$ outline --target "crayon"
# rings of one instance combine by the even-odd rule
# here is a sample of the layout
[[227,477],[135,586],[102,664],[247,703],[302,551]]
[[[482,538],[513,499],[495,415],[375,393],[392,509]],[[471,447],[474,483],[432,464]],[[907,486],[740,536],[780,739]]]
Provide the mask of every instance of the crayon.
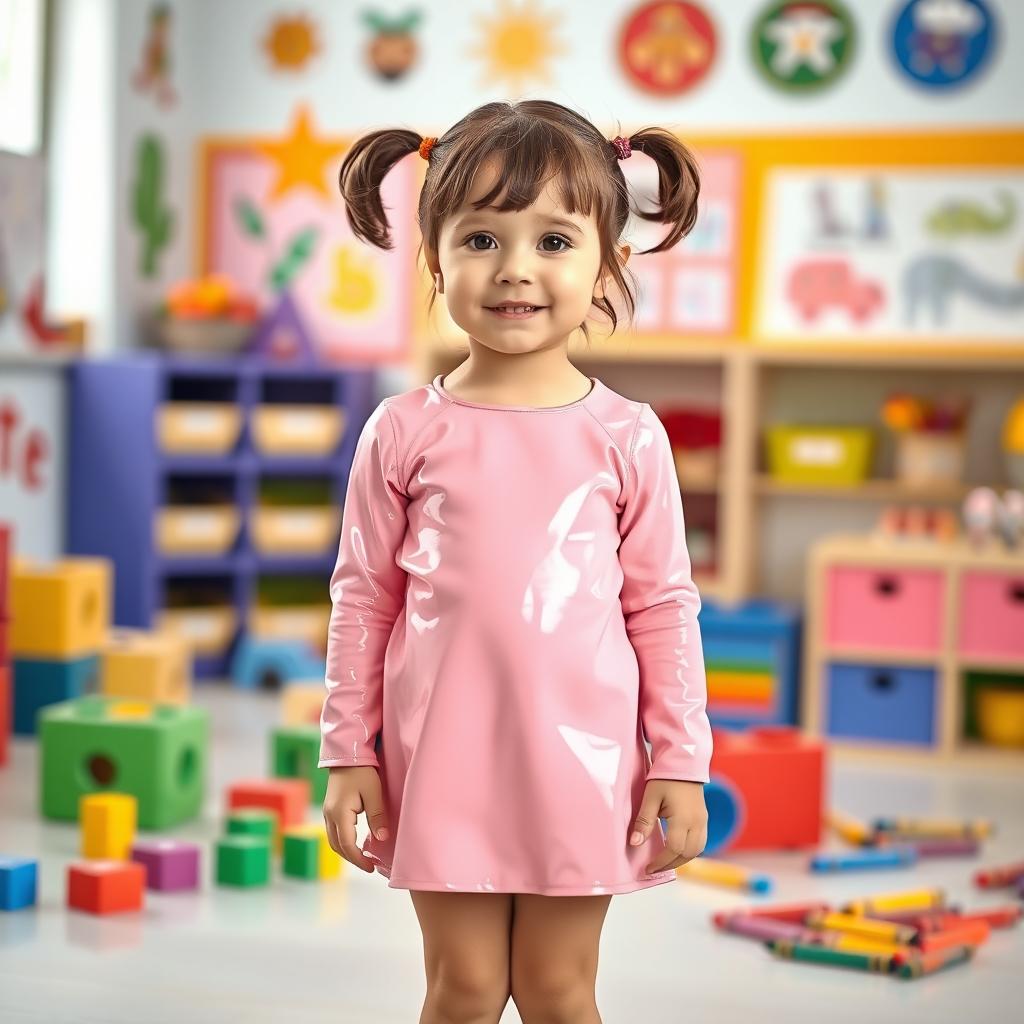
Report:
[[874,833],[864,823],[857,819],[837,811],[831,811],[826,814],[826,821],[829,827],[842,839],[854,846],[868,846],[874,843]]
[[833,932],[818,932],[817,936],[828,937],[823,940],[812,940],[819,944],[826,945],[832,948],[852,952],[889,954],[894,955],[898,953],[904,954],[915,951],[914,947],[903,944],[877,941],[857,936]]
[[811,858],[810,869],[817,872],[867,869],[910,866],[916,862],[918,853],[911,847],[892,847],[890,848],[864,849],[856,852],[833,854],[818,854]]
[[772,887],[772,881],[768,876],[756,874],[737,865],[718,860],[699,857],[691,860],[675,869],[678,876],[712,884],[745,889],[755,892],[768,892]]
[[956,921],[958,915],[952,911],[946,913],[935,911],[890,911],[886,912],[877,912],[862,916],[870,920],[888,921],[893,923],[911,926],[919,931],[937,931],[950,926],[947,919]]
[[903,979],[914,979],[970,960],[974,953],[974,946],[951,947],[934,953],[918,954],[902,960],[900,953],[895,955],[897,959],[893,966],[893,974]]
[[994,831],[993,822],[983,819],[968,821],[958,821],[947,819],[904,818],[883,818],[874,820],[873,827],[876,833],[884,833],[909,839],[914,838],[930,839],[951,838],[968,838],[981,839],[990,837]]
[[877,911],[900,910],[927,910],[946,907],[946,896],[943,890],[935,888],[931,889],[912,890],[880,894],[848,902],[841,907],[842,912],[867,915]]
[[962,839],[936,839],[914,840],[907,844],[913,848],[919,857],[953,856],[962,855],[976,855],[979,851],[979,842],[975,839],[966,838]]
[[767,940],[766,945],[777,957],[827,965],[844,966],[871,972],[885,973],[890,970],[894,954],[880,953],[866,953],[838,950],[818,945],[794,943],[792,940]]
[[833,912],[831,913],[812,913],[807,916],[805,924],[816,929],[839,931],[871,939],[905,945],[910,943],[917,935],[917,929],[906,925],[870,919],[863,916]]
[[765,917],[757,917],[750,915],[731,915],[721,927],[725,930],[738,935],[762,940],[773,939],[790,939],[798,941],[804,941],[808,929],[801,925]]
[[716,912],[713,916],[714,923],[721,926],[720,918],[736,915],[766,917],[802,925],[808,913],[816,911],[828,911],[832,908],[828,903],[820,901],[798,903],[767,905],[752,907],[746,907],[739,910]]
[[990,933],[990,926],[984,921],[970,923],[966,925],[934,932],[920,932],[913,944],[918,947],[925,953],[962,945],[978,946],[987,941]]
[[1024,911],[1018,904],[1005,904],[995,907],[963,913],[948,913],[936,916],[936,925],[939,929],[956,927],[960,924],[984,921],[991,927],[998,928],[1005,928],[1019,923]]
[[974,876],[974,881],[977,886],[983,888],[996,888],[1016,886],[1020,880],[1024,880],[1024,861],[982,869],[976,872]]

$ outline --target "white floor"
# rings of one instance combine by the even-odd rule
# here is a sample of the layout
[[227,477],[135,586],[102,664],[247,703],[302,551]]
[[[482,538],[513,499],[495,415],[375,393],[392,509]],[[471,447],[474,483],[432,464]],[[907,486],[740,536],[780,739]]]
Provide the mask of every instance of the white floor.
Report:
[[[409,895],[348,865],[340,881],[325,884],[297,882],[277,875],[265,890],[239,891],[211,885],[207,858],[202,892],[185,895],[148,894],[144,912],[103,919],[65,909],[65,866],[78,856],[78,827],[41,820],[37,811],[37,753],[35,740],[16,737],[7,769],[0,770],[0,853],[39,858],[41,874],[38,908],[0,915],[0,1021],[118,1022],[244,1021],[416,1024],[424,992],[420,933]],[[602,939],[597,999],[605,1024],[697,1021],[746,1022],[876,1022],[1008,1021],[1019,1012],[1024,968],[1024,927],[995,931],[972,963],[912,982],[847,970],[779,961],[756,942],[718,933],[709,922],[712,911],[756,901],[736,894],[683,881],[613,898]],[[833,757],[829,781],[830,805],[864,818],[914,814],[993,818],[998,829],[978,859],[930,860],[911,870],[816,876],[806,871],[807,854],[751,854],[735,860],[775,876],[776,891],[756,902],[824,899],[835,903],[869,893],[938,885],[966,909],[1013,901],[1010,891],[989,894],[973,888],[970,875],[978,865],[1024,859],[1024,773],[931,766],[925,769]],[[278,720],[275,694],[240,694],[221,685],[197,686],[195,702],[211,708],[214,726],[207,809],[203,818],[171,834],[209,844],[221,829],[222,795],[230,780],[268,772],[268,728]],[[501,1024],[521,1019],[510,1001]],[[310,821],[323,821],[318,808],[310,807]]]

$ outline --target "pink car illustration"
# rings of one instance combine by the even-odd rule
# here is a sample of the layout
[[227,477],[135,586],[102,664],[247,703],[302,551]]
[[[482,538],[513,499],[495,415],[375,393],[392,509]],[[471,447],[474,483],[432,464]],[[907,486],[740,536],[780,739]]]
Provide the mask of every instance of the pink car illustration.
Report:
[[790,274],[786,294],[805,321],[812,322],[826,307],[837,306],[846,309],[852,318],[860,324],[881,309],[884,295],[881,285],[872,281],[855,279],[852,269],[846,260],[831,258],[813,258],[796,263]]

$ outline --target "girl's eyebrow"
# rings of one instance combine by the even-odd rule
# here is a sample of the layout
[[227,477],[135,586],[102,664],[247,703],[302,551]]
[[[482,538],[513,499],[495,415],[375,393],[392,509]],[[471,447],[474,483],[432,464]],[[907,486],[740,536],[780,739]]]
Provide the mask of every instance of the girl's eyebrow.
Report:
[[[578,224],[565,218],[553,217],[542,218],[546,223],[565,227],[579,234],[582,234],[582,229]],[[459,227],[464,227],[477,219],[486,220],[485,212],[488,208],[484,208],[469,212],[458,220]]]

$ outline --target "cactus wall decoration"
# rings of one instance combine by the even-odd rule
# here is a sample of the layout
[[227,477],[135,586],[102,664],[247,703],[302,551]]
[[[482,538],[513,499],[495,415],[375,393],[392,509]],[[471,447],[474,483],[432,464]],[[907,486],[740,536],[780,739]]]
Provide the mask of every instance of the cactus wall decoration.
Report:
[[140,262],[139,270],[144,277],[152,277],[156,274],[158,254],[168,245],[173,232],[174,222],[173,212],[164,205],[161,194],[164,186],[165,162],[162,143],[154,134],[147,134],[140,137],[136,149],[136,177],[132,192],[132,210],[133,220],[141,235]]

